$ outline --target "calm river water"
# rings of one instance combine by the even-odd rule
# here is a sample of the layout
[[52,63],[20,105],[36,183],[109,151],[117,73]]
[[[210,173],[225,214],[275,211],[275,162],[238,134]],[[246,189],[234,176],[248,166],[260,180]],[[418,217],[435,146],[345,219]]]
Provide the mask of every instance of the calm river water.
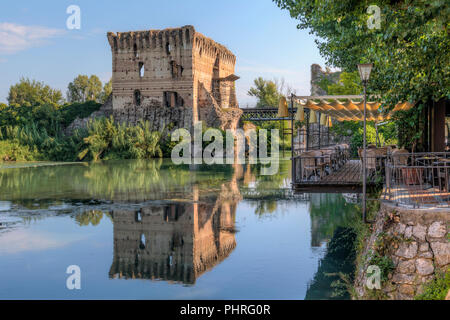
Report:
[[[322,269],[327,265],[342,266],[339,261],[325,261],[327,244],[337,228],[358,217],[358,207],[349,196],[338,194],[293,194],[290,189],[290,162],[281,161],[279,174],[272,176],[259,176],[260,167],[247,165],[239,166],[175,166],[168,161],[156,160],[152,161],[114,161],[92,164],[76,164],[29,167],[0,166],[0,299],[325,299],[334,298],[331,283]],[[72,265],[79,266],[81,273],[81,290],[69,290],[66,285],[68,277],[67,268]]]

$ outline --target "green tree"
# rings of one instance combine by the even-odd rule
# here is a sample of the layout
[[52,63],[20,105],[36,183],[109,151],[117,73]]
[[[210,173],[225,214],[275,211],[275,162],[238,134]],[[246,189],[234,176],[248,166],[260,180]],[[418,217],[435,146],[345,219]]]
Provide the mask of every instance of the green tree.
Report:
[[105,103],[109,96],[111,95],[112,91],[112,79],[109,80],[109,81],[104,84],[102,91],[99,96],[99,102],[101,103]]
[[362,93],[363,89],[360,78],[358,72],[342,72],[339,77],[338,83],[329,83],[325,89],[329,95],[358,95]]
[[[356,71],[356,64],[362,62],[373,62],[374,66],[368,88],[368,93],[377,94],[385,103],[383,108],[389,109],[402,100],[416,103],[413,113],[419,114],[424,106],[432,100],[436,101],[450,96],[450,39],[448,33],[450,10],[448,1],[441,0],[431,1],[416,0],[404,1],[373,0],[369,1],[355,1],[273,0],[280,8],[288,10],[292,17],[299,20],[298,28],[307,29],[318,38],[317,43],[321,54],[329,64],[349,72]],[[366,12],[370,5],[377,5],[381,11],[380,29],[368,27],[368,20],[374,17]],[[409,132],[416,131],[416,124],[406,121],[402,125],[411,125]],[[415,137],[421,136],[417,131]],[[403,117],[411,117],[410,113]]]
[[96,75],[92,75],[89,77],[86,75],[78,75],[73,81],[69,83],[68,87],[67,96],[68,102],[76,102],[97,101],[100,99],[102,91],[102,83]]
[[279,92],[277,84],[273,81],[263,79],[262,77],[258,77],[258,78],[254,80],[254,86],[248,91],[248,95],[253,96],[257,98],[257,107],[278,107],[279,100],[282,94]]
[[60,90],[54,89],[47,85],[41,82],[35,80],[31,80],[27,78],[21,78],[18,84],[10,86],[8,97],[8,101],[9,105],[16,106],[34,106],[44,104],[49,104],[56,105],[62,102],[62,94]]

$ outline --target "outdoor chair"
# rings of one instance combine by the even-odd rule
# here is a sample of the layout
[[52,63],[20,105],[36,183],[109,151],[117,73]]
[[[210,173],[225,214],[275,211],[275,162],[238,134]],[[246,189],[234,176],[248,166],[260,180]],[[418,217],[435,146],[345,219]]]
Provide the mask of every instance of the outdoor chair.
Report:
[[367,177],[371,177],[376,173],[377,169],[377,154],[376,149],[367,149],[366,152],[366,175]]
[[395,149],[392,153],[392,161],[394,165],[397,165],[404,166],[408,165],[408,161],[409,157],[408,151],[405,149]]
[[394,167],[393,175],[394,179],[400,180],[404,184],[413,184],[409,182],[413,179],[412,170],[408,170],[407,165],[408,167],[409,154],[406,149],[395,149],[391,155],[392,163]]
[[323,159],[324,170],[326,170],[327,167],[329,172],[330,173],[336,169],[335,162],[336,156],[335,158],[336,152],[337,151],[330,149],[326,148],[321,150],[323,156],[322,160]]
[[323,168],[324,166],[321,160],[322,158],[322,151],[309,151],[311,152],[306,152],[301,155],[302,171],[302,179],[309,180],[312,176],[316,179],[320,179],[323,174]]
[[382,171],[384,171],[385,167],[385,161],[387,157],[388,153],[388,147],[383,147],[375,149],[376,157],[376,162],[377,170]]

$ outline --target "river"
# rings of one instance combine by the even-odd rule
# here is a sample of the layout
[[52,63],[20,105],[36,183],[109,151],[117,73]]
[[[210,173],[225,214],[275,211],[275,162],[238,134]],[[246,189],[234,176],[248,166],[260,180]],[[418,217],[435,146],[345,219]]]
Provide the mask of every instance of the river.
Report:
[[[341,194],[294,194],[290,188],[290,161],[280,161],[279,173],[272,176],[262,176],[258,165],[175,166],[168,160],[138,161],[132,160],[59,165],[0,165],[0,299],[329,299],[338,298],[333,293],[332,282],[324,271],[327,267],[349,269],[338,261],[330,261],[327,257],[327,244],[337,229],[359,217],[359,208],[352,198]],[[74,265],[79,267],[81,288],[69,290],[66,284],[71,275],[66,268]],[[341,298],[349,298],[345,293]]]

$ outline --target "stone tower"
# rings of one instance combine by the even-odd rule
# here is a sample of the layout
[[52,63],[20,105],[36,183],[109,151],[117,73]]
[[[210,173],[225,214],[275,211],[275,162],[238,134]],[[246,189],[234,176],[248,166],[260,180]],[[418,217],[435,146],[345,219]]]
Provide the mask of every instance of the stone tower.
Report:
[[317,64],[312,64],[311,67],[311,94],[312,96],[316,96],[327,95],[327,92],[319,86],[319,82],[322,80],[326,79],[327,80],[331,83],[338,83],[341,72],[339,71],[335,72],[331,72],[327,67],[324,71],[321,66]]
[[150,121],[153,130],[159,130],[171,124],[177,128],[191,129],[193,124],[198,121],[205,121],[207,126],[225,129],[236,127],[242,112],[238,107],[235,90],[235,81],[240,78],[234,74],[236,57],[225,47],[195,31],[194,26],[186,26],[179,28],[157,30],[122,32],[114,33],[108,32],[107,36],[112,52],[112,95],[113,115],[116,120],[133,124],[142,119]]

